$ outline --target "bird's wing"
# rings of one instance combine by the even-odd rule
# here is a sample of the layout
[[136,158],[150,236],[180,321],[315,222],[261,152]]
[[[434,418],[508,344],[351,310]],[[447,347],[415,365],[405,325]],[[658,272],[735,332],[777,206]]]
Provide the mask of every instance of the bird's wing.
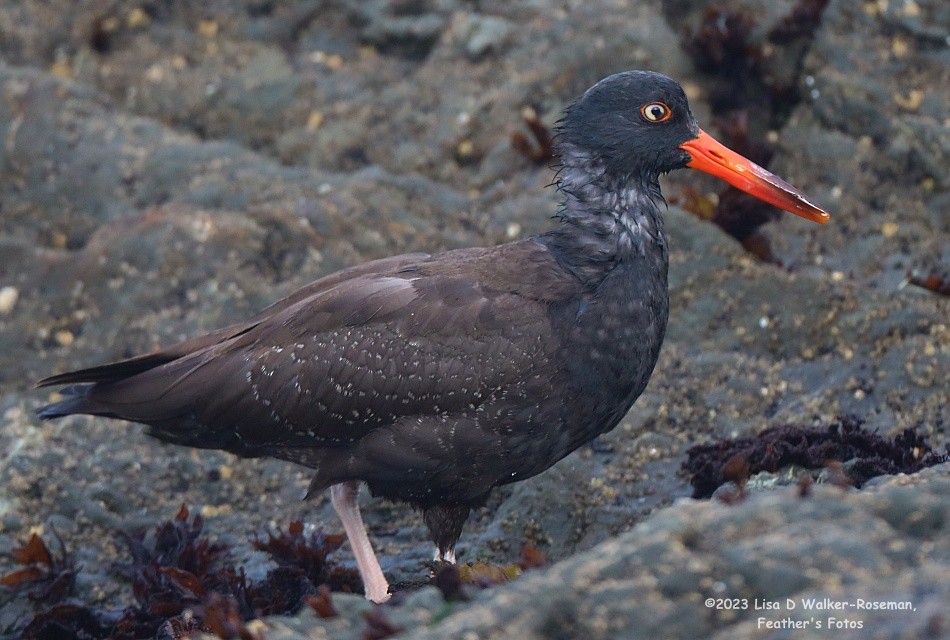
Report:
[[118,381],[190,355],[239,336],[303,299],[311,297],[336,286],[345,281],[375,273],[385,273],[409,264],[427,259],[430,255],[422,253],[412,253],[381,259],[344,269],[310,283],[271,305],[246,321],[218,329],[198,337],[149,353],[103,365],[55,375],[40,380],[35,386],[40,387],[68,384],[106,382]]
[[103,413],[153,425],[155,436],[194,446],[210,446],[251,454],[262,449],[349,445],[372,431],[408,416],[444,415],[473,407],[496,394],[508,393],[546,363],[554,343],[548,316],[549,305],[577,296],[581,284],[558,266],[546,247],[530,240],[494,248],[452,251],[427,259],[394,263],[392,268],[368,270],[294,296],[275,305],[248,328],[170,362],[119,381],[93,386],[87,400],[106,409]]

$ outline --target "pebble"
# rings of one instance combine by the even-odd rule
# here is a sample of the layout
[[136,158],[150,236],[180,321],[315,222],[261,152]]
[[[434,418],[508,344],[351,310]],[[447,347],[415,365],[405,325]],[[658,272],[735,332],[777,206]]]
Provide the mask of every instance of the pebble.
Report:
[[489,16],[472,17],[469,27],[469,36],[466,45],[466,52],[472,59],[478,59],[489,53],[496,53],[501,51],[513,28],[510,22],[501,18]]
[[0,315],[8,315],[12,313],[19,299],[19,290],[13,286],[5,286],[0,289]]

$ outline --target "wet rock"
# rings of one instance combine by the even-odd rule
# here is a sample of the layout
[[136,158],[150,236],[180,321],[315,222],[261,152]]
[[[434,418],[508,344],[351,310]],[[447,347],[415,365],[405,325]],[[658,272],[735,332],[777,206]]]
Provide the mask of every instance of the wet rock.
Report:
[[[827,203],[838,214],[827,232],[792,233],[790,220],[781,220],[770,234],[779,253],[797,263],[805,254],[827,267],[889,292],[897,291],[917,262],[924,261],[933,267],[948,262],[943,240],[948,232],[946,219],[931,215],[950,187],[945,169],[950,153],[950,136],[944,123],[950,115],[946,98],[946,46],[934,46],[939,33],[946,34],[946,22],[936,18],[943,9],[942,3],[929,1],[868,7],[832,1],[826,10],[803,69],[802,90],[807,99],[795,110],[781,140],[798,140],[802,144],[789,145],[776,169],[780,172],[788,168],[792,178],[816,184],[815,197]],[[932,25],[926,29],[910,27],[916,24]]]
[[368,2],[358,2],[350,4],[355,19],[361,26],[361,35],[364,41],[377,47],[384,52],[391,52],[412,59],[420,59],[425,58],[442,32],[445,22],[439,14],[421,9],[422,3],[403,3],[386,0],[372,0]]
[[468,22],[466,30],[465,53],[473,59],[478,59],[490,53],[496,54],[501,53],[514,28],[511,22],[504,19],[492,16],[473,16]]
[[[942,610],[948,593],[946,580],[934,590],[917,590],[946,568],[946,517],[950,510],[946,465],[922,472],[917,478],[891,477],[871,491],[846,493],[836,488],[818,488],[812,498],[800,499],[792,488],[730,506],[709,502],[684,502],[654,516],[614,540],[492,592],[483,592],[466,609],[448,617],[435,627],[410,633],[412,638],[487,637],[499,633],[524,637],[546,636],[555,630],[566,637],[627,638],[764,637],[760,619],[804,621],[813,632],[815,618],[828,619],[804,608],[804,599],[846,601],[858,596],[864,600],[910,602],[915,609],[900,611],[853,611],[837,616],[861,622],[861,627],[843,631],[842,638],[911,637],[941,623]],[[943,523],[913,533],[892,527],[888,521],[910,515],[915,519]],[[748,608],[716,608],[716,598],[748,600]],[[754,610],[754,605],[777,602],[778,610]],[[846,592],[838,584],[838,575],[851,575]],[[915,559],[910,549],[929,549]],[[785,599],[790,598],[798,605],[790,611]],[[820,533],[812,529],[815,521],[823,522]]]

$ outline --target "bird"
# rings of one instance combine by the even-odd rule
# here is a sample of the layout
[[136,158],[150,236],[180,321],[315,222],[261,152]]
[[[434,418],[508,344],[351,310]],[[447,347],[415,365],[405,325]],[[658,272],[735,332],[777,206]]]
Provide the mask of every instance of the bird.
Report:
[[795,187],[716,141],[699,127],[681,85],[658,72],[637,70],[618,73],[599,81],[568,106],[556,128],[557,172],[554,183],[561,199],[550,231],[497,246],[402,255],[368,262],[319,278],[245,321],[148,354],[42,379],[36,386],[63,386],[58,400],[37,410],[43,420],[83,413],[145,424],[148,434],[167,443],[289,461],[314,470],[307,497],[327,490],[352,548],[368,600],[383,603],[392,595],[361,518],[357,496],[361,483],[372,493],[419,509],[440,560],[455,562],[455,548],[471,510],[484,504],[493,488],[531,478],[618,424],[644,390],[658,360],[668,320],[668,252],[659,177],[668,172],[689,167],[711,174],[766,202],[814,222],[825,223],[831,216]]

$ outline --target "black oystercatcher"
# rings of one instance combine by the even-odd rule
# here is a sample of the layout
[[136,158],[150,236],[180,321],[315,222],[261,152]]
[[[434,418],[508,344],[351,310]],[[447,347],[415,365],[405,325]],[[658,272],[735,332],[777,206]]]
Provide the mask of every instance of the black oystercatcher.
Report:
[[65,399],[38,410],[42,418],[89,414],[145,423],[150,435],[170,443],[229,451],[241,456],[273,456],[313,468],[310,494],[328,488],[355,554],[369,600],[387,600],[388,586],[367,537],[355,497],[360,481],[375,495],[408,502],[420,509],[442,559],[451,560],[469,510],[483,503],[493,487],[535,476],[593,438],[615,427],[644,389],[659,355],[668,317],[667,257],[658,178],[663,173],[689,166],[708,172],[759,198],[812,221],[825,222],[829,215],[784,181],[719,144],[697,126],[681,87],[663,74],[633,70],[611,76],[596,84],[566,110],[556,144],[562,161],[557,186],[563,198],[558,227],[544,234],[501,246],[399,256],[367,263],[319,279],[246,321],[151,354],[43,379],[38,386],[66,384]]

